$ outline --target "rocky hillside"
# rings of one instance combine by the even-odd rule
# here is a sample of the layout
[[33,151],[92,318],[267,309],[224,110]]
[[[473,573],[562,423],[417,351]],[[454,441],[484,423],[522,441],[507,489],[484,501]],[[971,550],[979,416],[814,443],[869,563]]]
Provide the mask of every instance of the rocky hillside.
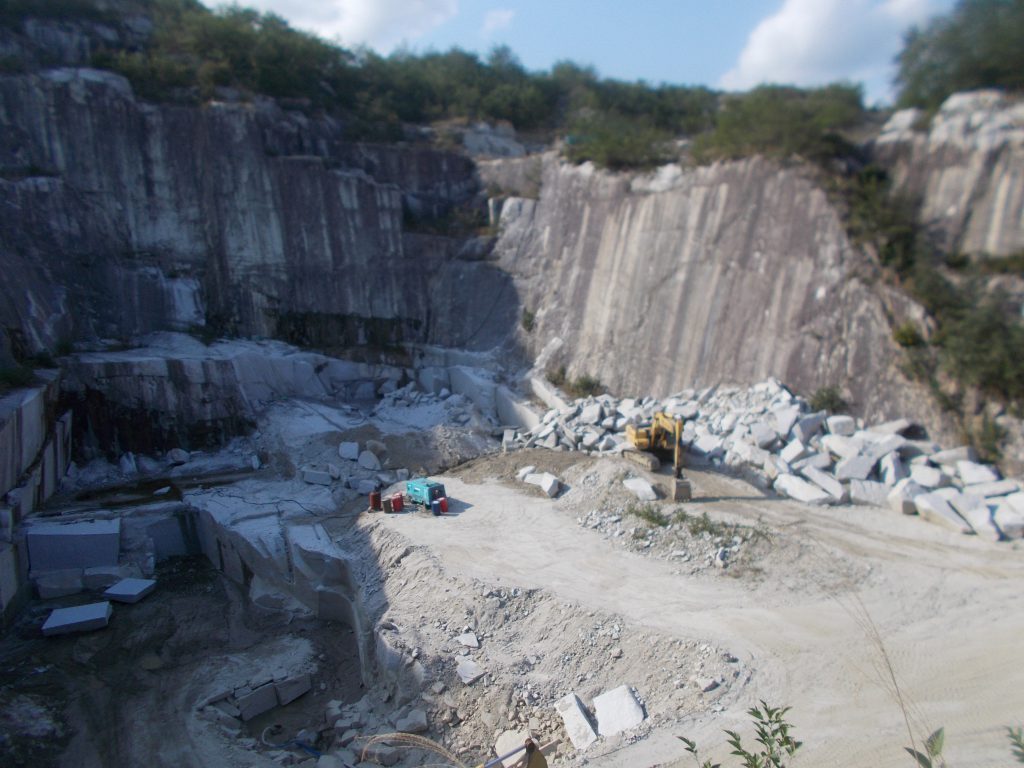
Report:
[[[201,107],[145,103],[119,75],[77,66],[48,68],[39,50],[58,49],[57,64],[81,64],[103,27],[76,36],[54,25],[5,48],[33,61],[24,71],[0,75],[0,199],[7,213],[0,222],[0,362],[66,351],[72,343],[111,339],[123,344],[157,329],[274,338],[325,348],[392,353],[411,343],[497,351],[510,372],[525,364],[594,376],[620,393],[668,394],[684,387],[724,382],[745,384],[773,375],[804,395],[835,386],[858,414],[877,421],[904,415],[926,424],[937,437],[956,440],[955,429],[923,390],[902,375],[903,352],[893,341],[892,327],[907,318],[923,320],[922,308],[880,279],[876,262],[848,237],[839,211],[812,168],[755,158],[694,168],[667,165],[650,174],[614,174],[564,163],[555,153],[475,163],[465,152],[435,150],[429,144],[373,145],[349,142],[338,119],[310,116],[269,99],[241,100],[229,93]],[[1020,106],[983,94],[953,97],[924,134],[917,114],[898,113],[867,150],[888,168],[904,191],[920,200],[923,223],[952,250],[1009,256],[1024,246],[1024,122]],[[498,241],[483,227],[488,194]]]

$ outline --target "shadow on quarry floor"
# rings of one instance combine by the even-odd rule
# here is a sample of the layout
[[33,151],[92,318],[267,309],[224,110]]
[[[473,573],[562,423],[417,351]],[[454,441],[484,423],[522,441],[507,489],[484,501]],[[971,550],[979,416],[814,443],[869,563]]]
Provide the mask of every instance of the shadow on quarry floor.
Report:
[[313,689],[286,706],[276,708],[243,724],[241,733],[216,738],[233,738],[257,750],[262,732],[278,724],[286,734],[320,722],[327,700],[355,701],[363,695],[358,652],[352,630],[337,623],[311,620],[286,622],[255,609],[235,586],[200,557],[168,559],[157,568],[158,590],[138,604],[118,606],[108,628],[79,635],[43,638],[39,628],[52,609],[91,601],[87,596],[33,602],[0,641],[0,766],[181,766],[201,758],[215,726],[196,717],[196,705],[217,675],[233,667],[256,676],[290,663],[312,672]]

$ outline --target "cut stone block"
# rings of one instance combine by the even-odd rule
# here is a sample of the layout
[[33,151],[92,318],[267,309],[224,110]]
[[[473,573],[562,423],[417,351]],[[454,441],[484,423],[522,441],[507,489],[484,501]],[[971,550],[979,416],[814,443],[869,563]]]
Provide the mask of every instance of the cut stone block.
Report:
[[724,455],[725,451],[722,439],[712,434],[704,434],[694,442],[693,447],[696,453],[710,461],[715,458],[720,458]]
[[910,475],[910,479],[922,487],[928,489],[936,489],[948,483],[948,479],[939,468],[919,464],[911,467]]
[[157,582],[151,579],[127,578],[118,582],[109,588],[103,593],[104,597],[119,602],[133,604],[144,598],[155,590]]
[[773,486],[777,492],[781,493],[795,500],[812,504],[820,504],[829,500],[829,495],[816,486],[792,474],[781,474],[775,480]]
[[778,435],[785,439],[790,433],[794,425],[799,418],[800,414],[799,406],[784,406],[773,409],[771,413],[771,423]]
[[800,471],[806,478],[826,492],[834,501],[841,502],[845,500],[846,496],[846,492],[842,484],[832,476],[818,469],[811,467],[806,467]]
[[963,461],[974,462],[977,460],[977,455],[974,449],[969,446],[961,446],[959,447],[935,452],[930,455],[930,459],[936,464],[940,464],[955,465],[959,462]]
[[49,636],[94,630],[106,627],[113,612],[111,604],[106,601],[68,608],[54,609],[41,628],[44,636]]
[[806,468],[812,468],[821,470],[825,470],[831,467],[832,463],[832,459],[830,454],[826,452],[814,453],[792,464],[793,471],[800,471]]
[[308,673],[302,673],[279,681],[275,681],[274,686],[278,703],[283,706],[288,704],[306,693],[312,688],[311,675]]
[[595,425],[600,423],[604,417],[604,413],[601,403],[596,402],[583,407],[578,418],[579,421],[588,424]]
[[35,585],[38,595],[42,599],[52,599],[77,594],[83,591],[83,570],[79,568],[70,568],[39,572],[31,571],[31,577]]
[[84,570],[82,580],[83,587],[87,590],[97,591],[106,589],[129,575],[130,569],[126,567],[114,566],[99,566],[101,567],[88,568]]
[[36,523],[26,529],[30,566],[33,571],[48,571],[72,568],[89,568],[99,566],[117,566],[120,547],[120,518],[111,520],[99,520],[68,523]]
[[598,733],[603,736],[611,736],[639,725],[644,719],[644,711],[628,686],[621,686],[595,697],[594,702],[595,713],[598,723]]
[[328,471],[317,470],[313,469],[302,469],[302,478],[306,483],[329,486],[331,485],[333,479]]
[[879,463],[879,469],[880,475],[884,483],[888,486],[894,486],[901,480],[907,477],[907,470],[898,456],[894,452],[882,457]]
[[550,473],[532,473],[525,476],[524,482],[540,487],[549,497],[553,497],[558,494],[561,488],[561,483],[559,479]]
[[1022,513],[1009,504],[1004,502],[997,505],[993,513],[993,519],[995,524],[1004,537],[1008,539],[1020,539],[1024,538],[1024,513]]
[[346,460],[354,461],[358,461],[360,453],[359,442],[342,442],[339,444],[338,451],[339,457]]
[[803,458],[809,454],[807,447],[800,440],[793,440],[785,446],[779,454],[780,458],[791,464]]
[[856,422],[853,417],[846,415],[834,415],[826,419],[826,426],[830,434],[845,436],[852,436],[856,431]]
[[993,518],[992,510],[986,505],[983,505],[969,509],[965,512],[960,513],[979,537],[991,541],[999,541],[1001,538],[1001,533]]
[[863,445],[863,441],[850,437],[837,434],[829,434],[821,438],[821,445],[824,450],[842,459],[851,458],[860,455]]
[[278,705],[277,693],[274,684],[265,684],[241,696],[236,695],[235,704],[239,708],[241,720],[247,721],[274,708]]
[[1002,480],[994,482],[974,484],[970,488],[970,492],[975,495],[979,495],[985,498],[994,498],[1011,494],[1021,490],[1017,482],[1010,480]]
[[863,440],[863,446],[860,453],[878,460],[899,450],[906,442],[905,438],[897,435],[886,435],[882,436],[869,432],[857,432],[854,437]]
[[792,429],[792,436],[805,444],[809,443],[812,437],[819,432],[826,418],[826,412],[819,412],[799,419]]
[[555,708],[562,718],[566,732],[575,748],[583,751],[597,740],[597,735],[578,698],[575,693],[569,693],[555,702]]
[[635,477],[623,480],[622,482],[625,488],[632,492],[638,499],[645,501],[653,501],[657,499],[657,495],[652,485],[642,478]]
[[533,465],[530,465],[523,467],[517,471],[517,479],[521,481],[525,480],[526,476],[535,473],[536,467]]
[[917,514],[917,508],[914,502],[914,498],[925,493],[925,489],[918,485],[908,478],[905,478],[897,483],[889,493],[887,499],[889,505],[894,511],[910,515]]
[[998,474],[992,467],[970,461],[958,461],[956,465],[958,475],[965,485],[972,485],[983,483],[995,482],[1000,479]]
[[914,500],[918,513],[923,519],[961,533],[974,533],[968,522],[958,514],[946,500],[936,493],[926,493],[917,496]]
[[485,670],[473,660],[468,658],[463,658],[458,661],[456,672],[464,684],[470,685],[480,678],[485,674]]
[[871,505],[881,507],[888,506],[887,498],[890,488],[882,483],[865,480],[852,479],[849,486],[850,497],[851,503],[862,505]]
[[359,454],[358,463],[363,468],[373,471],[377,471],[383,468],[376,454],[368,450],[364,450]]
[[778,434],[771,426],[764,422],[757,422],[750,426],[750,435],[757,447],[764,449],[772,445],[778,438]]
[[837,462],[835,470],[835,476],[837,480],[866,480],[873,470],[875,463],[875,459],[867,456],[854,456]]

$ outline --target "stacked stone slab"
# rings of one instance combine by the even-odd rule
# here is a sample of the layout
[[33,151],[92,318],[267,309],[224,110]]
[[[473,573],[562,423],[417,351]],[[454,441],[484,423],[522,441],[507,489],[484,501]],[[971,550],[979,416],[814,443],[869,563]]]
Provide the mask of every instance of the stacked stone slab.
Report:
[[1018,480],[1001,479],[997,468],[979,463],[972,449],[965,446],[945,450],[931,441],[911,439],[916,425],[904,419],[869,426],[849,415],[812,412],[810,405],[773,378],[748,387],[688,389],[666,398],[617,398],[607,394],[570,401],[548,410],[535,427],[505,438],[505,449],[537,447],[594,454],[616,454],[630,449],[625,433],[627,426],[649,423],[655,412],[664,411],[684,420],[683,439],[688,449],[688,461],[736,471],[764,489],[810,504],[853,504],[889,507],[949,528],[996,539],[1024,537],[1024,493]]

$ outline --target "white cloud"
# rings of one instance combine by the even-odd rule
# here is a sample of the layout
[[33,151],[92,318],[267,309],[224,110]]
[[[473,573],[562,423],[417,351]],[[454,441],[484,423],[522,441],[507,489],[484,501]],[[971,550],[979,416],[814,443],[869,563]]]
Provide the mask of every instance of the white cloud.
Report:
[[779,83],[809,86],[842,80],[864,82],[868,103],[891,97],[892,60],[900,48],[903,33],[910,25],[922,22],[941,9],[944,0],[785,0],[782,9],[760,22],[750,35],[737,63],[720,78],[719,85],[727,89],[746,89],[762,83]]
[[488,37],[496,32],[509,26],[515,17],[515,11],[510,9],[497,9],[486,12],[481,31],[482,36]]
[[326,38],[337,38],[346,46],[366,45],[385,54],[404,43],[414,41],[455,16],[458,12],[458,0],[246,0],[243,5],[274,12],[288,20],[292,26],[310,31]]

